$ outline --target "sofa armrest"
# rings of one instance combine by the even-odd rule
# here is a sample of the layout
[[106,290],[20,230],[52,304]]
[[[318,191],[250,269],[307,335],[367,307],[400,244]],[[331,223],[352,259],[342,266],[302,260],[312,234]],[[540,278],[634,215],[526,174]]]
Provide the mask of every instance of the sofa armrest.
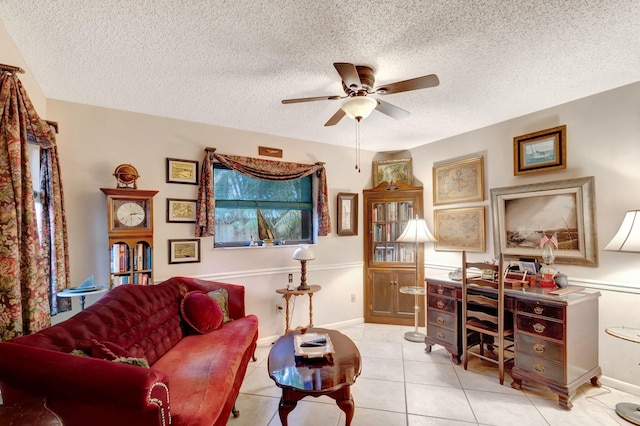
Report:
[[90,404],[98,402],[137,411],[157,410],[159,406],[168,408],[168,396],[158,392],[158,388],[168,389],[164,385],[158,386],[159,383],[166,383],[167,379],[165,375],[151,368],[146,368],[54,351],[26,345],[4,342],[0,346],[0,385],[6,384],[8,392],[2,394],[6,402],[13,402],[10,388],[35,395]]
[[245,287],[241,285],[211,281],[207,281],[205,280],[181,277],[181,279],[188,283],[193,288],[208,292],[216,289],[223,288],[227,290],[229,298],[229,316],[233,319],[238,319],[245,316]]

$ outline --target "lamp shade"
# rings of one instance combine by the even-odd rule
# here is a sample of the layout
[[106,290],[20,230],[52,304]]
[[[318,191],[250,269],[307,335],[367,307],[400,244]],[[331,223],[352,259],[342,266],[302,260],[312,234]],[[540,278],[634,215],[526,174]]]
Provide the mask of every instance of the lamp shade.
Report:
[[358,121],[369,116],[373,110],[377,107],[378,103],[375,99],[370,97],[364,96],[355,96],[347,99],[343,102],[341,108],[346,114],[350,118]]
[[627,211],[617,232],[604,249],[608,251],[633,252],[640,252],[640,210],[633,210],[631,211]]
[[294,252],[292,256],[293,259],[298,260],[313,260],[315,257],[312,251],[307,244],[301,244]]
[[417,219],[410,219],[408,223],[400,237],[395,241],[400,242],[424,243],[431,242],[435,242],[437,241],[429,229],[427,224],[425,220],[416,218]]

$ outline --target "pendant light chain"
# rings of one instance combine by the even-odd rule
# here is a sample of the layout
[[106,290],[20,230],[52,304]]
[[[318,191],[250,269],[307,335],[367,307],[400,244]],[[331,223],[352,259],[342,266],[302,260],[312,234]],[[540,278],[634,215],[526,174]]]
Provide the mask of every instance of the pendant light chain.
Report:
[[359,127],[360,123],[360,119],[356,119],[356,161],[355,168],[359,173],[361,172],[360,163],[360,129]]

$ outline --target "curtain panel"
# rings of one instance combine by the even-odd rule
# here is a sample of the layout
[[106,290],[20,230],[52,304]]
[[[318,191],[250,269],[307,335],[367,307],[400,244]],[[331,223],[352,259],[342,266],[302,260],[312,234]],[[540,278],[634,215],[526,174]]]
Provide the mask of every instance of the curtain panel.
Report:
[[217,161],[231,169],[251,177],[264,180],[281,181],[293,180],[316,173],[318,187],[316,204],[318,219],[318,236],[325,236],[329,234],[331,229],[328,201],[328,194],[326,172],[323,163],[306,164],[276,161],[229,155],[216,154],[214,149],[206,149],[201,169],[198,200],[198,209],[196,217],[196,228],[195,233],[196,237],[213,236],[215,232],[215,206],[213,180],[213,162]]

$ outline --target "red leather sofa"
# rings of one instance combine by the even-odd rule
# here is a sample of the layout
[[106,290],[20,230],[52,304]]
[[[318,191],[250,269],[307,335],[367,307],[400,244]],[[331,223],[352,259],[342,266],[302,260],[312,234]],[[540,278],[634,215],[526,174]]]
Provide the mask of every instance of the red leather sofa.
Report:
[[[226,425],[235,403],[248,363],[254,354],[257,339],[258,321],[256,315],[245,315],[244,286],[180,277],[174,277],[159,284],[146,286],[129,284],[116,287],[94,304],[67,320],[36,333],[0,343],[0,389],[4,403],[9,404],[33,398],[46,398],[47,406],[63,420],[65,426],[109,425],[128,426],[174,426]],[[233,320],[210,332],[199,334],[192,332],[181,317],[181,301],[186,293],[197,290],[206,292],[224,287],[228,293],[229,315]],[[147,359],[150,369],[93,357],[72,354],[73,349],[89,351],[96,341],[125,349],[131,356]]]

